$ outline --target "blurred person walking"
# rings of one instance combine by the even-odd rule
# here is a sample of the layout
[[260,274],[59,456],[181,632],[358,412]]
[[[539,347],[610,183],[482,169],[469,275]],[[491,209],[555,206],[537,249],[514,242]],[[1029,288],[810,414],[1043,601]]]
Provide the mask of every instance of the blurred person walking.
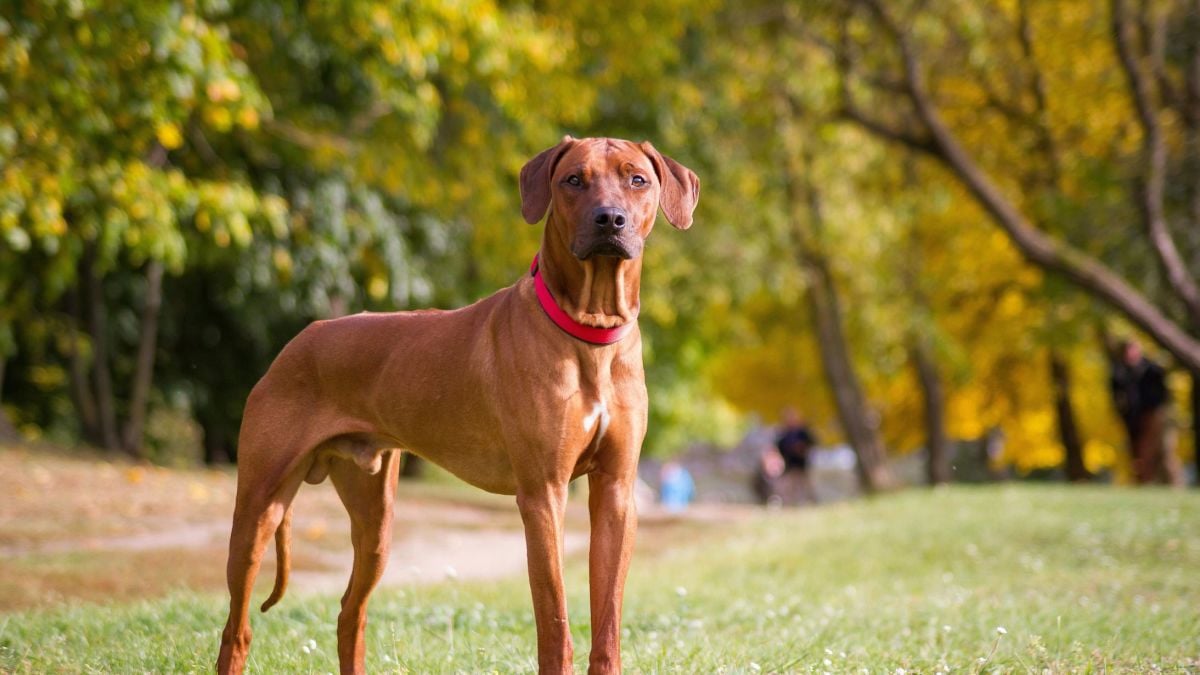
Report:
[[1163,483],[1182,486],[1182,467],[1175,452],[1169,414],[1170,395],[1166,385],[1166,372],[1163,367],[1143,354],[1140,344],[1134,340],[1124,340],[1119,346],[1110,382],[1115,405],[1127,432],[1135,479],[1138,484]]
[[815,436],[797,410],[789,407],[782,412],[781,423],[775,445],[779,457],[782,461],[782,471],[777,480],[778,487],[777,492],[784,504],[793,505],[808,502],[816,503],[816,496],[809,471],[810,465],[810,454],[816,443]]

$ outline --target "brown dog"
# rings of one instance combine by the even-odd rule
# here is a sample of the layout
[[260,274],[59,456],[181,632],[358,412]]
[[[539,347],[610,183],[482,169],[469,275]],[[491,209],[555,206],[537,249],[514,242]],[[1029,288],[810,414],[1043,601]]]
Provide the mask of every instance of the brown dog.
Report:
[[699,191],[696,175],[643,142],[568,138],[534,158],[521,171],[522,214],[535,224],[550,210],[532,276],[460,310],[357,315],[312,324],[286,346],[247,400],[239,442],[239,476],[227,571],[231,602],[217,666],[222,674],[243,670],[251,637],[248,613],[251,590],[269,539],[275,535],[279,572],[264,611],[280,599],[287,584],[291,503],[301,482],[319,483],[329,476],[350,515],[355,562],[338,621],[338,650],[342,673],[363,673],[366,600],[383,572],[391,539],[391,511],[401,450],[417,453],[483,490],[515,496],[526,532],[529,575],[536,621],[539,672],[571,672],[573,654],[562,579],[563,523],[569,480],[587,473],[591,522],[590,578],[593,643],[590,672],[620,672],[620,623],[623,589],[637,523],[633,499],[637,463],[647,422],[647,398],[637,324],[642,251],[660,204],[669,222],[681,230],[690,226]]

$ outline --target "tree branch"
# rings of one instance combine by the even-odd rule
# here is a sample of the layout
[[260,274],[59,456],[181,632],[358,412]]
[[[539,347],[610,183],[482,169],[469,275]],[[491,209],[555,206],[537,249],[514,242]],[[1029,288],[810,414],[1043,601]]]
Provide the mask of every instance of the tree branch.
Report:
[[[1193,321],[1200,321],[1200,291],[1179,251],[1167,224],[1164,209],[1164,196],[1166,176],[1167,150],[1154,101],[1155,96],[1150,79],[1144,72],[1132,44],[1132,30],[1124,0],[1111,0],[1113,40],[1124,72],[1143,133],[1143,150],[1145,171],[1140,188],[1140,206],[1148,235],[1163,273],[1173,291],[1184,303]],[[1162,42],[1162,37],[1154,35],[1164,29],[1160,21],[1146,27],[1152,32],[1147,41],[1152,45]],[[1150,48],[1161,57],[1162,46]]]
[[863,112],[847,99],[837,113],[837,117],[853,122],[875,135],[903,145],[911,149],[927,154],[936,154],[936,148],[931,139],[913,134],[902,130],[892,128],[881,122],[867,117]]
[[1165,67],[1167,13],[1162,11],[1154,13],[1152,3],[1142,0],[1139,4],[1138,12],[1136,18],[1137,26],[1142,38],[1143,54],[1149,61],[1151,79],[1158,88],[1158,92],[1162,100],[1169,103],[1174,100],[1177,94]]
[[[1188,210],[1185,217],[1186,231],[1190,233],[1190,244],[1193,252],[1192,269],[1200,269],[1200,0],[1190,0],[1183,21],[1189,41],[1184,47],[1187,58],[1184,75],[1183,92],[1176,105],[1184,122],[1185,151],[1192,159],[1190,175],[1185,174],[1184,178],[1188,183],[1190,197]],[[1193,317],[1194,330],[1200,331],[1200,318]],[[1200,421],[1194,425],[1200,434]],[[1194,395],[1200,399],[1200,391]]]
[[1186,25],[1192,28],[1187,33],[1191,38],[1191,44],[1185,47],[1190,50],[1190,57],[1186,69],[1184,87],[1184,93],[1182,97],[1183,117],[1186,124],[1194,129],[1200,128],[1200,33],[1200,0],[1192,0],[1188,12],[1184,20]]
[[1055,239],[1033,226],[1000,190],[966,150],[945,123],[927,88],[916,51],[908,38],[877,0],[857,0],[867,8],[898,47],[909,88],[909,95],[918,117],[925,125],[937,150],[936,156],[968,190],[1028,260],[1047,269],[1062,274],[1082,288],[1119,310],[1189,367],[1200,366],[1200,340],[1189,335],[1130,284],[1098,260]]
[[[854,122],[865,129],[874,134],[926,154],[933,154],[936,149],[929,138],[920,136],[905,130],[892,127],[881,121],[871,118],[858,107],[851,93],[851,81],[855,76],[846,52],[849,46],[843,34],[841,42],[841,51],[835,54],[835,64],[839,73],[839,91],[842,105],[835,113],[836,117]],[[906,82],[893,83],[892,88],[901,87],[897,93],[903,93]],[[795,102],[789,99],[789,103],[794,106]]]
[[1041,151],[1045,154],[1049,172],[1049,182],[1056,187],[1061,176],[1061,166],[1057,146],[1049,122],[1049,106],[1043,74],[1038,65],[1034,48],[1034,41],[1032,25],[1029,16],[1028,0],[1021,0],[1018,4],[1018,36],[1023,56],[1028,63],[1031,73],[1030,87],[1034,97],[1035,109],[1035,126]]
[[[1012,123],[1027,127],[1036,128],[1036,122],[1033,115],[1022,109],[1020,105],[1006,99],[982,73],[977,81],[983,91],[984,97],[989,107],[999,112]],[[907,97],[907,87],[903,92]]]

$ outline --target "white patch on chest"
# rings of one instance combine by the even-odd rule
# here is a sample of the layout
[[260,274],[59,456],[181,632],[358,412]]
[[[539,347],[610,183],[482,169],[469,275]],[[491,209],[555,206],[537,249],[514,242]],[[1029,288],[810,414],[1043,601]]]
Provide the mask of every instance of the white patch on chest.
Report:
[[582,426],[585,433],[596,426],[596,436],[597,442],[605,433],[610,421],[610,416],[605,403],[602,399],[593,404],[591,411],[582,419]]

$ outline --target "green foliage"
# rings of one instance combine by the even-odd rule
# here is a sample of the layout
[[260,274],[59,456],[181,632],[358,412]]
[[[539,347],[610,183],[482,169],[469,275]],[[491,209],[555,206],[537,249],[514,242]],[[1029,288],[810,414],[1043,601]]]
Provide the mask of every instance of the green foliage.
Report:
[[[525,160],[567,130],[607,132],[619,118],[631,132],[656,135],[655,108],[621,90],[662,98],[670,91],[645,75],[679,62],[677,42],[694,12],[690,3],[649,3],[633,27],[640,50],[628,50],[628,31],[607,30],[594,13],[570,4],[546,13],[492,3],[314,3],[158,1],[128,8],[122,3],[30,0],[7,6],[0,18],[0,94],[9,113],[0,123],[0,323],[0,357],[10,359],[9,397],[21,421],[47,428],[74,428],[66,360],[78,351],[92,369],[109,362],[121,411],[134,369],[143,268],[152,259],[168,266],[155,381],[164,403],[192,410],[209,433],[229,444],[247,389],[287,338],[308,320],[357,310],[460,305],[513,280],[536,248],[537,232],[520,224],[514,175]],[[667,352],[656,367],[663,384],[663,420],[706,419],[696,383]],[[84,269],[96,274],[113,320],[96,334],[72,293],[86,294]],[[652,446],[663,450],[708,432],[674,423]],[[58,373],[41,388],[28,388],[38,371]],[[94,356],[90,345],[103,338],[112,354]],[[621,25],[624,11],[598,17]],[[45,345],[49,331],[68,337]]]
[[[537,247],[540,232],[521,223],[515,177],[524,161],[565,134],[643,137],[699,173],[704,190],[692,232],[657,232],[647,252],[642,321],[653,401],[647,451],[668,454],[695,440],[731,440],[745,411],[771,418],[784,404],[800,404],[835,437],[835,424],[803,298],[807,281],[797,260],[797,229],[809,216],[780,170],[807,152],[806,176],[824,196],[825,227],[811,242],[823,251],[847,310],[849,347],[892,450],[907,451],[923,443],[920,397],[907,353],[914,338],[930,342],[946,382],[951,435],[972,437],[999,426],[1010,439],[1008,460],[1030,469],[1059,462],[1044,358],[1051,348],[1078,367],[1075,389],[1094,464],[1112,464],[1121,441],[1100,388],[1104,375],[1091,331],[1106,316],[1059,278],[1044,278],[1023,263],[962,188],[931,163],[841,123],[846,96],[902,131],[914,127],[905,102],[886,86],[897,62],[867,14],[837,3],[729,5],[705,0],[627,3],[619,6],[436,1],[279,3],[271,0],[154,0],[133,5],[112,0],[17,0],[0,8],[0,356],[6,362],[4,402],[26,428],[77,434],[80,403],[69,396],[72,385],[101,365],[111,365],[119,414],[129,414],[150,262],[166,268],[152,402],[195,416],[209,436],[231,445],[246,392],[284,342],[309,320],[355,311],[460,306],[517,279]],[[1017,29],[1024,3],[892,3],[932,63],[928,75],[952,128],[1037,224],[1154,290],[1157,270],[1145,242],[1130,232],[1138,211],[1129,198],[1140,155],[1127,123],[1133,114],[1108,38],[1104,13],[1075,0],[1059,7],[1030,6],[1031,46],[1025,51]],[[97,277],[110,319],[106,328],[89,325],[88,273]],[[1184,192],[1170,193],[1171,225],[1193,260],[1200,240],[1184,236]],[[1167,78],[1180,78],[1187,55],[1175,49],[1164,56]],[[1040,77],[1049,102],[1038,102],[1034,82]],[[1187,140],[1171,127],[1172,152]]]
[[[824,218],[808,243],[827,260],[846,311],[849,346],[890,449],[904,453],[925,444],[924,403],[909,353],[916,339],[932,344],[945,386],[949,434],[973,439],[1000,428],[1007,440],[1003,461],[1027,470],[1063,462],[1048,368],[1050,350],[1066,355],[1072,366],[1071,395],[1092,468],[1119,465],[1123,440],[1105,393],[1106,366],[1094,330],[1106,321],[1105,313],[1062,277],[1045,277],[1025,260],[961,186],[928,156],[901,143],[886,143],[850,121],[849,107],[918,146],[929,143],[912,114],[892,38],[864,3],[724,8],[699,29],[711,47],[688,62],[681,80],[714,83],[686,136],[715,151],[710,173],[722,187],[704,206],[724,226],[723,211],[738,214],[718,251],[754,272],[704,286],[717,297],[732,297],[736,311],[722,314],[724,332],[713,343],[709,380],[737,406],[771,417],[784,405],[800,405],[836,436],[836,425],[803,296],[795,229],[815,227],[802,196],[781,180],[789,163],[817,188]],[[1131,103],[1110,45],[1108,17],[1093,4],[953,3],[882,3],[922,54],[930,91],[967,149],[1043,230],[1092,254],[1150,292],[1175,317],[1182,312],[1162,291],[1154,259],[1139,231],[1132,182],[1144,160],[1128,137]],[[1179,245],[1195,260],[1196,235],[1186,235],[1186,217],[1173,220]],[[1171,135],[1173,157],[1187,156],[1182,134]],[[1022,37],[1019,15],[1028,10],[1031,30]],[[1167,74],[1179,76],[1178,56],[1168,59]]]

